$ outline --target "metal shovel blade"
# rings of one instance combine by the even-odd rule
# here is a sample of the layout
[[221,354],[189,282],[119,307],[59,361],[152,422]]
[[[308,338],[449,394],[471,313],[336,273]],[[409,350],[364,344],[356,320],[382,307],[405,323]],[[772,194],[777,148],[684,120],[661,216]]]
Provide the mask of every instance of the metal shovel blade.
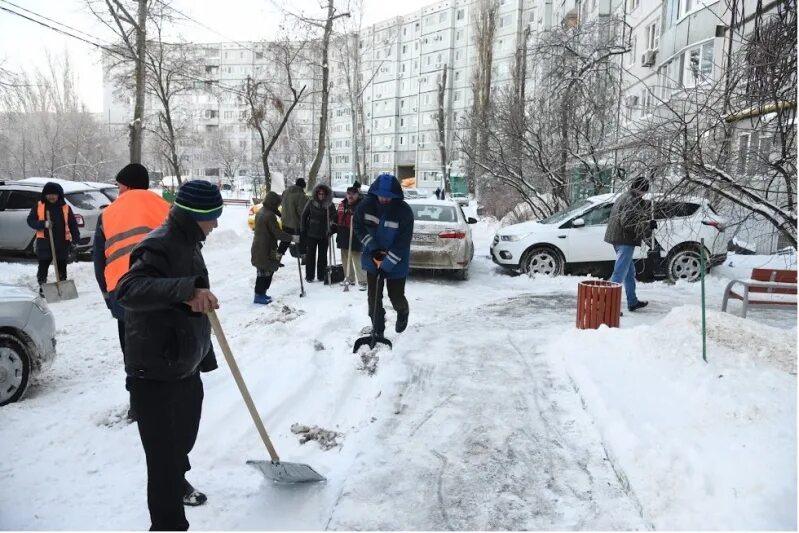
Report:
[[368,345],[370,349],[374,349],[378,343],[387,345],[391,349],[393,349],[393,346],[390,340],[382,336],[369,335],[362,337],[358,338],[354,344],[353,353],[357,353],[359,349],[363,346]]
[[261,461],[250,460],[246,463],[260,470],[266,478],[281,483],[298,483],[326,481],[326,478],[319,474],[311,467],[304,464],[283,462]]
[[73,280],[66,280],[64,281],[41,284],[42,291],[47,302],[51,303],[78,298],[77,290]]

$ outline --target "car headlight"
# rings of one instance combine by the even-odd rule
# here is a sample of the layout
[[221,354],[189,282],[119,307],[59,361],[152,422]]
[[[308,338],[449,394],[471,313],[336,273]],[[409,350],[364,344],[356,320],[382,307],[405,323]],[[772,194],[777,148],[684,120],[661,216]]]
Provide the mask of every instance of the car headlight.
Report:
[[41,312],[45,314],[49,313],[49,309],[47,305],[46,301],[43,297],[39,296],[38,296],[34,299],[33,303]]
[[521,240],[525,238],[528,234],[514,234],[512,235],[501,235],[500,238],[501,241],[510,242],[516,242]]

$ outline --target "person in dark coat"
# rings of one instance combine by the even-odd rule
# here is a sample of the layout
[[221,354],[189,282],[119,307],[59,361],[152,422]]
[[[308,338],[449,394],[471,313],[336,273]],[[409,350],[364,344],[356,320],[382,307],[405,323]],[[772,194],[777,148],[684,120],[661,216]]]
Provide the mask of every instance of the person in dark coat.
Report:
[[611,281],[624,284],[627,303],[629,311],[635,311],[647,306],[649,302],[638,300],[636,293],[634,254],[635,247],[640,246],[650,231],[649,212],[648,203],[642,198],[649,189],[649,181],[643,176],[638,176],[633,181],[629,190],[617,199],[612,208],[604,240],[613,246],[617,254]]
[[[293,186],[288,187],[282,194],[281,209],[282,213],[281,218],[281,222],[283,231],[291,235],[300,235],[301,216],[305,207],[308,202],[308,198],[305,193],[306,181],[302,178],[298,178]],[[289,247],[291,241],[281,241],[278,247],[278,252],[282,257]]]
[[436,200],[437,199],[443,199],[441,196],[441,189],[439,188],[438,187],[435,191]]
[[319,184],[314,188],[311,200],[307,203],[302,214],[300,226],[301,248],[306,254],[306,281],[313,282],[315,272],[317,281],[324,281],[327,264],[327,258],[329,239],[335,229],[335,221],[336,211],[332,204],[332,190],[326,184]]
[[206,501],[205,495],[193,488],[184,477],[190,466],[188,455],[194,445],[198,433],[203,397],[203,386],[199,373],[217,369],[217,363],[211,340],[211,326],[206,313],[219,307],[217,298],[210,290],[209,277],[201,251],[202,243],[215,227],[224,203],[217,186],[201,179],[184,183],[178,190],[174,204],[165,223],[147,235],[131,252],[129,271],[120,279],[116,295],[126,314],[126,333],[124,357],[131,405],[137,415],[137,423],[146,458],[148,479],[147,491],[152,530],[187,530],[189,525],[185,516],[184,505],[200,505]]
[[[383,172],[372,184],[366,197],[357,208],[354,219],[354,232],[363,245],[362,258],[362,266],[367,271],[369,315],[371,319],[373,329],[377,335],[383,335],[385,324],[385,311],[382,304],[383,280],[387,286],[388,296],[397,314],[395,331],[400,333],[407,328],[409,313],[409,305],[405,295],[405,284],[410,268],[410,247],[413,234],[414,220],[413,213],[410,207],[404,200],[404,195],[400,183],[395,176]],[[378,284],[378,276],[383,279]]]
[[255,221],[254,236],[251,251],[251,263],[257,270],[255,289],[254,304],[269,304],[273,300],[265,293],[271,285],[273,275],[280,266],[281,255],[278,250],[278,242],[285,243],[299,243],[299,236],[290,234],[280,229],[277,219],[281,202],[281,198],[277,193],[270,191],[264,200],[263,205],[256,216]]
[[[56,262],[59,276],[61,280],[67,279],[67,264],[70,253],[80,239],[80,233],[78,224],[70,206],[65,201],[63,188],[55,182],[49,182],[44,185],[40,201],[32,207],[27,218],[27,224],[36,231],[35,251],[38,259],[37,281],[39,285],[46,283],[50,264],[53,260],[49,238],[52,231],[56,257]],[[49,213],[49,221],[46,219]]]
[[361,255],[362,245],[352,232],[352,242],[350,242],[353,215],[361,201],[360,183],[356,181],[353,185],[346,189],[346,198],[340,202],[337,209],[336,224],[336,243],[341,252],[342,265],[344,265],[345,279],[342,283],[351,285],[359,282],[360,290],[366,290],[366,274],[361,265]]

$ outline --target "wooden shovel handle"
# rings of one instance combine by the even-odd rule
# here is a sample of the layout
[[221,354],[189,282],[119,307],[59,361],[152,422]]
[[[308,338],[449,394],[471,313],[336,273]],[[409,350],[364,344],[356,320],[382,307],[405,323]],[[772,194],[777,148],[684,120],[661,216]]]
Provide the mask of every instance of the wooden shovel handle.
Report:
[[253,420],[273,463],[278,463],[280,462],[277,452],[273,446],[241,374],[225,336],[218,318],[214,310],[210,310],[207,314],[214,332],[222,350],[229,367]]
[[60,288],[58,284],[60,283],[60,276],[58,266],[58,262],[56,256],[56,252],[53,235],[52,228],[52,224],[50,220],[49,210],[45,206],[45,215],[48,227],[46,230],[48,234],[55,274],[57,284],[57,288],[60,295]]

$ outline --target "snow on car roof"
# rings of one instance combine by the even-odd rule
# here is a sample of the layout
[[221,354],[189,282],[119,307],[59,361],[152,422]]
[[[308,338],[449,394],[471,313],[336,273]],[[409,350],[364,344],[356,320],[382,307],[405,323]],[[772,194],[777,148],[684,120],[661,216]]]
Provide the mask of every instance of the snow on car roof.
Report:
[[412,199],[406,199],[407,204],[420,205],[432,205],[451,206],[455,206],[459,204],[453,200],[443,200],[420,198],[416,198]]
[[76,182],[57,178],[37,177],[32,177],[16,181],[20,184],[33,186],[40,185],[42,186],[47,183],[52,182],[57,183],[63,187],[65,193],[81,192],[89,190],[96,190],[98,189],[82,182]]

